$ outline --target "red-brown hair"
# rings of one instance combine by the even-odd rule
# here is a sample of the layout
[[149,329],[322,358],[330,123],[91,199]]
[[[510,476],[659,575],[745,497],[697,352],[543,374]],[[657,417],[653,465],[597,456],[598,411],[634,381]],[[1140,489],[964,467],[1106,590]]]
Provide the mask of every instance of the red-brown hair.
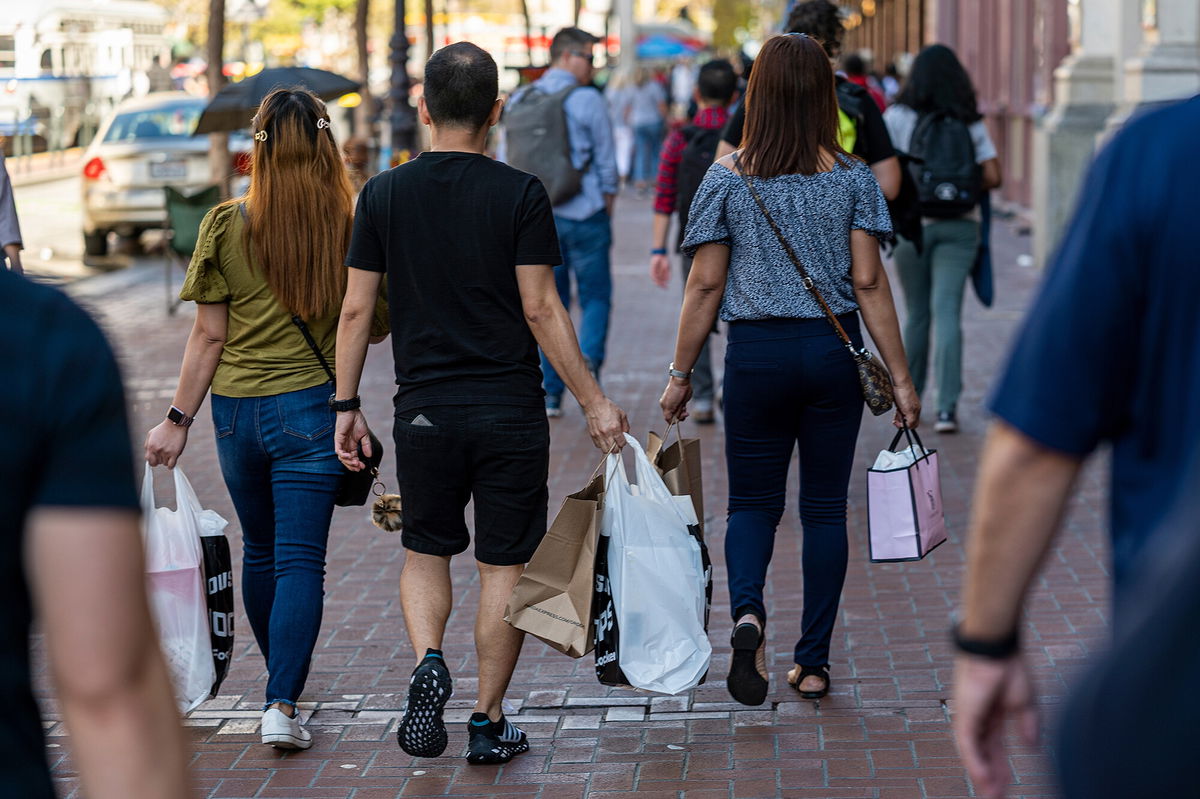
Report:
[[325,104],[309,91],[297,88],[273,90],[263,101],[254,120],[254,131],[259,135],[254,144],[250,185],[245,197],[248,217],[247,245],[273,294],[285,309],[308,320],[337,312],[347,284],[344,262],[352,231],[353,195],[349,178],[331,131]]
[[745,99],[745,132],[740,160],[748,173],[767,178],[785,174],[810,175],[822,170],[830,152],[844,168],[850,161],[835,156],[849,156],[838,142],[838,108],[834,75],[827,53],[816,40],[801,34],[787,34],[768,39],[755,60]]

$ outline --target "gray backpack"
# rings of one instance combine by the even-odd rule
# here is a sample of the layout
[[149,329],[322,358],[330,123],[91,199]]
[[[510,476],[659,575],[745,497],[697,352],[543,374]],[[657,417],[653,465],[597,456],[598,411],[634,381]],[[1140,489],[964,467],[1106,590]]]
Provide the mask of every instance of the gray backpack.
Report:
[[580,194],[583,174],[589,168],[587,163],[579,170],[572,163],[567,119],[564,107],[567,97],[581,86],[573,86],[555,93],[546,93],[535,86],[531,86],[514,98],[511,106],[505,110],[504,125],[507,164],[537,176],[546,188],[552,206],[557,206]]

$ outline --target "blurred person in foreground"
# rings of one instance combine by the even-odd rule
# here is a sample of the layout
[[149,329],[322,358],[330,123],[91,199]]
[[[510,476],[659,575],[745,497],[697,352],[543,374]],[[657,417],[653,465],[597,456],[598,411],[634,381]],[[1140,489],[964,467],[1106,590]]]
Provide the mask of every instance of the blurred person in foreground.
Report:
[[[734,625],[728,691],[740,704],[761,705],[767,698],[765,582],[786,500],[789,467],[799,448],[803,591],[800,635],[786,680],[804,699],[819,699],[829,693],[831,644],[848,562],[847,495],[864,402],[855,362],[815,296],[819,292],[857,350],[864,346],[860,315],[895,383],[895,424],[917,427],[921,406],[908,374],[896,311],[877,241],[893,233],[885,200],[871,168],[839,147],[833,70],[822,44],[802,33],[769,38],[758,57],[747,90],[745,147],[711,166],[695,197],[681,249],[694,258],[681,313],[674,358],[660,403],[666,421],[687,419],[693,367],[718,315],[729,324],[724,391],[725,445],[729,490],[726,556]],[[781,243],[750,189],[757,193],[811,279],[811,290]],[[794,629],[795,618],[784,618],[780,627]]]
[[[146,435],[146,462],[174,468],[186,447],[190,426],[211,388],[211,410],[221,472],[243,530],[242,594],[250,626],[268,668],[261,723],[261,743],[283,750],[307,750],[314,742],[296,707],[305,687],[322,620],[328,532],[343,470],[333,451],[333,385],[313,346],[331,362],[345,274],[341,264],[350,241],[353,206],[351,185],[334,138],[325,104],[305,88],[276,89],[263,100],[253,120],[255,139],[250,187],[246,195],[219,205],[205,217],[180,297],[196,303],[196,318],[183,355],[178,386],[165,419]],[[387,331],[381,320],[373,332],[377,340]],[[311,347],[300,328],[302,323],[313,340]]]
[[444,632],[455,601],[449,563],[473,544],[463,514],[472,500],[475,514],[474,554],[480,579],[480,602],[474,626],[478,668],[478,696],[467,727],[469,764],[502,764],[529,750],[528,737],[505,717],[501,704],[519,657],[524,634],[504,621],[506,605],[518,579],[546,532],[549,432],[538,361],[538,345],[582,406],[593,443],[605,452],[621,448],[628,426],[624,412],[605,396],[587,366],[555,284],[554,266],[561,261],[549,197],[538,178],[483,155],[487,135],[501,114],[497,64],[485,50],[462,41],[436,51],[425,67],[425,93],[418,103],[419,119],[431,130],[431,148],[412,161],[371,178],[360,194],[347,264],[349,275],[338,333],[336,397],[340,407],[335,442],[338,456],[349,469],[360,470],[359,445],[370,456],[367,423],[357,405],[374,299],[386,272],[392,322],[395,378],[394,429],[405,555],[399,590],[406,628],[417,658],[397,736],[402,750],[413,757],[439,757],[448,745],[442,712],[454,689],[447,662],[461,662],[461,653],[443,653]]
[[[1005,717],[1014,714],[1027,741],[1036,740],[1038,720],[1029,666],[1021,653],[1019,635],[1024,599],[1059,526],[1074,482],[1086,457],[1103,443],[1111,444],[1110,516],[1116,620],[1120,624],[1138,561],[1169,510],[1196,485],[1189,468],[1200,455],[1200,273],[1196,266],[1194,223],[1200,211],[1200,166],[1190,156],[1194,131],[1200,129],[1200,97],[1133,118],[1098,156],[1081,190],[1077,212],[1020,333],[990,406],[996,416],[981,459],[972,517],[962,616],[953,633],[959,654],[955,674],[955,732],[964,764],[982,797],[1003,797],[1009,777],[1004,745]],[[1157,688],[1157,675],[1136,661],[1127,663],[1121,690],[1137,696]]]
[[19,274],[24,272],[21,257],[23,245],[12,185],[2,150],[0,148],[0,247],[3,251],[0,260],[7,259],[9,269]]
[[[843,149],[865,161],[874,174],[887,201],[895,200],[900,193],[901,177],[900,165],[879,108],[865,89],[852,83],[840,74],[835,76],[838,102],[838,141]],[[821,43],[831,63],[838,58],[845,31],[840,9],[828,0],[809,0],[795,4],[786,23],[788,32],[806,34]],[[741,145],[746,120],[746,110],[744,102],[732,114],[723,133],[717,157],[721,158],[731,153]]]
[[57,700],[70,735],[70,749],[89,799],[185,799],[185,740],[146,598],[142,541],[124,396],[115,359],[96,323],[62,294],[0,270],[0,366],[7,388],[0,400],[0,608],[0,753],[0,794],[21,799],[52,799],[55,795],[46,761],[43,728],[32,691],[29,636],[34,615],[39,620]]
[[[661,288],[667,287],[670,273],[667,239],[673,213],[678,215],[679,227],[674,250],[678,251],[683,239],[691,203],[715,156],[722,130],[728,119],[728,109],[737,92],[737,77],[731,64],[724,60],[712,60],[700,68],[693,93],[699,109],[688,126],[673,131],[664,144],[659,162],[655,201],[650,268],[651,279]],[[709,424],[714,421],[714,379],[709,344],[710,337],[706,339],[694,367],[694,391],[690,416],[698,423]],[[686,284],[693,258],[684,254],[682,261],[683,280]]]
[[[1075,684],[1063,708],[1054,755],[1063,799],[1129,799],[1133,797],[1188,797],[1197,794],[1193,759],[1196,720],[1200,715],[1200,695],[1193,689],[1200,670],[1200,647],[1196,646],[1195,635],[1200,619],[1200,495],[1185,492],[1177,508],[1153,536],[1153,548],[1141,561],[1126,601],[1118,608],[1113,646],[1099,656]],[[1130,664],[1153,679],[1153,690],[1129,692]],[[1190,485],[1200,485],[1200,468],[1192,468]]]

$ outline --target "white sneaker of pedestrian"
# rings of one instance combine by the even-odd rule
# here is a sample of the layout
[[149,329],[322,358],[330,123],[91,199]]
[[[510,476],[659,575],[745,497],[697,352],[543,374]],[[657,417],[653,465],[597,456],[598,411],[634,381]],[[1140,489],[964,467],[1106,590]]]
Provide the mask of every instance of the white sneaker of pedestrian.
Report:
[[311,734],[302,726],[298,711],[296,717],[290,717],[277,708],[273,707],[263,712],[261,728],[262,743],[283,750],[304,750],[310,748],[313,742]]

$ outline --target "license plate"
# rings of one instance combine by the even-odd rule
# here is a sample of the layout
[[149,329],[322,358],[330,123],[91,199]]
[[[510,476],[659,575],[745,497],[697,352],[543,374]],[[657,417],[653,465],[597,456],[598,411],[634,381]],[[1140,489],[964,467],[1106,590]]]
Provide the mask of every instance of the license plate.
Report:
[[187,162],[180,160],[150,163],[150,177],[160,179],[182,179],[187,177]]

